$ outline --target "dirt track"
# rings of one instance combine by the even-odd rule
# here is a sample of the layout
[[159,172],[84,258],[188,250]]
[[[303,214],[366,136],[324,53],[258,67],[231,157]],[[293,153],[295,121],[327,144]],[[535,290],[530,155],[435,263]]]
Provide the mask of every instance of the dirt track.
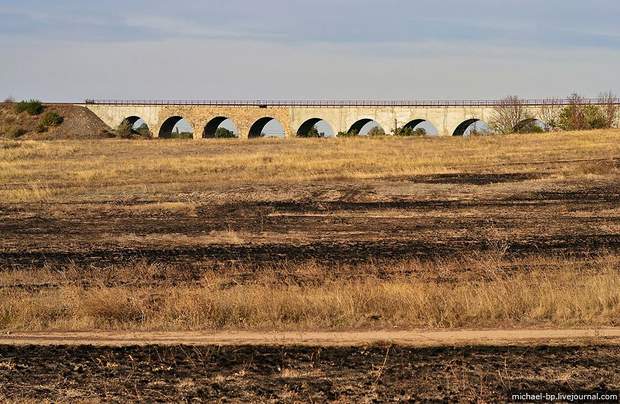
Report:
[[83,345],[112,347],[153,345],[166,346],[184,345],[201,346],[233,346],[237,345],[258,346],[321,346],[325,347],[358,346],[377,344],[392,344],[411,347],[481,345],[535,345],[576,343],[580,342],[593,343],[620,344],[620,328],[604,328],[602,329],[541,329],[487,330],[405,331],[362,331],[340,332],[246,332],[239,331],[221,332],[70,332],[14,333],[0,335],[0,345],[50,345],[79,346]]

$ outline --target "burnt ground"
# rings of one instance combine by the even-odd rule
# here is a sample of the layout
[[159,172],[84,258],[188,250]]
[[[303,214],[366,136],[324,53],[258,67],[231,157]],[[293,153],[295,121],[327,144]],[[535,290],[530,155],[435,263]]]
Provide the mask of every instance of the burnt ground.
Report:
[[507,400],[510,392],[518,391],[564,393],[620,390],[620,346],[587,346],[409,348],[394,346],[375,346],[350,348],[276,347],[135,347],[117,348],[16,346],[0,346],[0,397],[67,402],[100,400],[108,402],[146,401],[245,402],[374,402],[423,400],[499,402]]
[[[614,177],[585,182],[557,181],[539,182],[545,175],[515,174],[468,174],[425,176],[338,184],[284,184],[278,187],[257,185],[223,188],[177,196],[164,196],[160,199],[112,199],[44,204],[0,205],[0,269],[27,268],[72,263],[90,268],[137,262],[161,263],[181,268],[210,268],[215,263],[244,263],[253,265],[286,262],[316,261],[327,264],[348,264],[413,259],[425,260],[498,251],[508,256],[587,256],[604,252],[617,252],[620,247],[620,182]],[[165,203],[182,204],[174,210],[162,207]],[[256,199],[238,195],[264,195]]]

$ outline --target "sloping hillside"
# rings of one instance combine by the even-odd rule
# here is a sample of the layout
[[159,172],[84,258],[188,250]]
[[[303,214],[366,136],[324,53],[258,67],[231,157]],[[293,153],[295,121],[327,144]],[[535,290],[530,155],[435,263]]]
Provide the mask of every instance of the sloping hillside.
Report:
[[[25,112],[18,112],[15,103],[5,103],[0,103],[0,137],[22,139],[50,140],[57,139],[88,139],[112,137],[111,129],[89,110],[85,108],[68,104],[44,104],[43,112],[35,115]],[[49,112],[58,114],[62,119],[62,123],[55,125],[45,125],[45,117]]]

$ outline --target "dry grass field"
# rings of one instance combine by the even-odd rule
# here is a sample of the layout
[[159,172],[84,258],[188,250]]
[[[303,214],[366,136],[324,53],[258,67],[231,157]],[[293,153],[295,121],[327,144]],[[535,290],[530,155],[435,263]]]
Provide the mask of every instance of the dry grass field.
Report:
[[[162,281],[162,267],[137,265],[81,275],[82,270],[72,267],[68,272],[43,270],[32,272],[19,271],[1,274],[0,328],[8,331],[89,330],[155,330],[170,331],[193,330],[317,330],[524,327],[600,327],[619,326],[620,319],[620,257],[613,255],[587,261],[561,260],[545,263],[545,269],[529,270],[530,261],[463,261],[423,266],[418,262],[397,263],[400,268],[414,272],[410,275],[394,274],[383,280],[372,274],[380,268],[365,266],[362,276],[348,275],[344,278],[329,273],[331,267],[305,264],[293,268],[291,275],[284,275],[285,271],[266,271],[249,281],[240,280],[234,275],[206,273],[199,280],[183,281],[178,275]],[[466,265],[478,274],[479,279],[455,280],[420,279],[417,273],[449,275],[457,265]],[[504,272],[508,265],[520,269]]]
[[[0,331],[98,330],[328,330],[565,327],[611,327],[620,325],[620,130],[459,138],[380,138],[231,141],[0,141]],[[57,353],[73,365],[62,380],[40,362],[48,353],[29,347],[0,348],[0,397],[15,397],[17,374],[27,375],[30,369],[49,376],[38,393],[20,395],[24,400],[46,397],[154,400],[228,397],[253,401],[337,400],[371,391],[374,397],[407,399],[416,388],[424,398],[455,399],[457,390],[494,400],[514,388],[620,388],[619,378],[599,370],[620,367],[620,354],[617,346],[583,347],[579,359],[548,372],[544,382],[536,375],[545,357],[568,357],[570,349],[554,351],[471,348],[423,350],[396,348],[393,362],[380,347],[370,347],[365,365],[359,350],[329,349],[320,360],[317,351],[253,350],[269,364],[249,360],[245,350],[134,349],[101,351],[67,350]],[[89,395],[79,385],[96,388],[96,382],[79,379],[87,376],[123,379],[100,395]],[[200,384],[190,370],[198,362],[221,366],[201,376],[209,379],[208,386]],[[148,377],[123,361],[127,354],[153,365]],[[586,381],[591,373],[602,375],[594,385]],[[530,369],[519,378],[518,360]],[[442,380],[440,391],[431,374]]]

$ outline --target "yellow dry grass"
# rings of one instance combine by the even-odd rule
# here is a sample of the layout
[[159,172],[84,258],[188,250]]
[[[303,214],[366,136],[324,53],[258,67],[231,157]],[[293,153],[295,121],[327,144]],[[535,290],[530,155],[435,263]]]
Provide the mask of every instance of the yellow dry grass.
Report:
[[[616,158],[620,152],[620,130],[614,130],[532,135],[518,135],[464,138],[418,138],[412,139],[390,138],[257,140],[153,141],[123,141],[119,140],[36,142],[0,142],[0,185],[0,198],[10,202],[40,201],[50,197],[56,200],[79,197],[85,199],[99,195],[122,192],[128,196],[170,190],[198,190],[213,185],[258,182],[266,184],[284,182],[346,180],[457,172],[495,172],[510,171],[517,163],[520,172],[536,171],[538,162],[557,162],[556,175],[596,175],[610,168],[606,159]],[[34,192],[30,198],[26,190],[32,185],[55,190],[44,198]],[[584,167],[560,163],[594,158],[602,162],[584,162]]]
[[0,199],[5,203],[15,203],[38,202],[44,202],[49,201],[54,194],[54,190],[47,185],[34,182],[25,186],[21,186],[5,190],[0,190]]
[[[93,279],[85,286],[78,274],[36,274],[28,273],[3,275],[2,282],[5,286],[0,292],[0,329],[16,331],[56,330],[212,330],[231,329],[264,330],[268,329],[283,330],[386,328],[412,329],[417,328],[567,326],[617,326],[620,318],[620,275],[617,256],[604,256],[590,262],[586,271],[569,260],[557,260],[544,263],[554,267],[529,271],[522,269],[510,274],[500,271],[500,264],[488,259],[480,264],[481,277],[457,282],[421,281],[414,277],[395,277],[387,281],[369,277],[355,279],[329,278],[317,283],[299,284],[273,272],[248,283],[239,283],[224,275],[208,274],[198,284],[144,286],[128,284],[120,286],[103,277]],[[157,267],[136,267],[132,280],[156,278]],[[57,282],[64,277],[64,281],[51,288],[33,289],[23,286],[47,280]],[[436,264],[432,269],[427,262],[425,270],[437,272],[446,271],[445,264]],[[298,270],[312,272],[312,267]]]

